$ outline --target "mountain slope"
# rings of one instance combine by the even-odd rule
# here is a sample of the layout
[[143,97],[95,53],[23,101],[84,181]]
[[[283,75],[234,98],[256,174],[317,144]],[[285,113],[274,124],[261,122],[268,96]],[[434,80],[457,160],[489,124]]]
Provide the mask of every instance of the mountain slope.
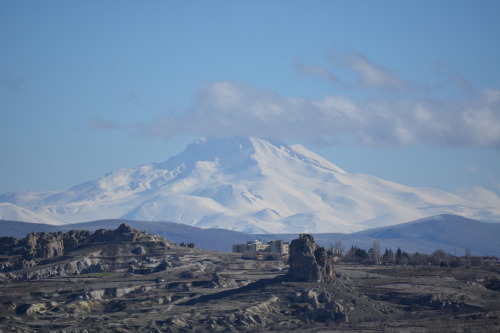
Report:
[[466,248],[470,248],[474,255],[500,255],[500,224],[496,223],[486,223],[456,215],[443,214],[437,216],[421,219],[392,226],[383,227],[350,234],[352,240],[356,239],[367,238],[379,241],[395,248],[398,246],[408,251],[418,251],[422,253],[428,253],[438,249],[442,249],[450,253],[464,256]]
[[0,201],[15,205],[44,218],[67,223],[104,219],[121,219],[176,222],[204,228],[214,227],[253,233],[332,232],[352,232],[440,214],[455,214],[487,221],[500,221],[500,208],[482,206],[446,192],[430,189],[416,189],[367,175],[347,172],[301,146],[288,146],[280,141],[251,138],[211,138],[199,140],[188,146],[186,150],[162,163],[150,164],[128,169],[120,169],[101,177],[76,186],[66,191],[37,193],[33,192],[10,193],[0,196]]
[[29,210],[8,202],[0,202],[0,219],[2,220],[25,221],[29,221],[35,223],[58,225],[63,224],[61,222],[51,218],[37,214]]

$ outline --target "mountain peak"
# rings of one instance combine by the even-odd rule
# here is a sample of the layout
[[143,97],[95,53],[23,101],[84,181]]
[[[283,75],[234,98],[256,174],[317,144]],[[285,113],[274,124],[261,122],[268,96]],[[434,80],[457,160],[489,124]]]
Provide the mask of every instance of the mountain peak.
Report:
[[188,146],[185,150],[164,162],[116,170],[104,176],[73,187],[66,191],[50,193],[27,192],[0,196],[0,202],[7,202],[13,205],[0,205],[0,213],[12,217],[14,208],[17,215],[68,223],[105,219],[123,219],[149,221],[168,221],[206,228],[221,228],[255,233],[352,232],[442,214],[454,214],[487,221],[500,221],[500,209],[481,206],[446,192],[430,189],[415,189],[371,176],[347,172],[301,145],[289,145],[277,139],[267,139],[252,137],[210,137],[199,139]]
[[171,168],[182,161],[188,164],[192,164],[199,161],[209,161],[214,162],[227,160],[229,163],[244,162],[251,164],[250,159],[258,162],[259,156],[263,159],[267,159],[272,156],[279,158],[290,158],[331,171],[341,173],[345,173],[345,171],[301,145],[296,145],[290,146],[278,139],[274,138],[240,137],[203,137],[188,145],[184,151],[163,163],[158,164],[158,168]]

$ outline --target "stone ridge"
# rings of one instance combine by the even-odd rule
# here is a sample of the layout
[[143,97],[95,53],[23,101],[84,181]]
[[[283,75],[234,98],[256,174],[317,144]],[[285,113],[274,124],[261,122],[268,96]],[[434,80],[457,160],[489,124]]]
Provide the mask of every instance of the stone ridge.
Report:
[[312,235],[308,234],[300,234],[298,239],[293,239],[289,247],[289,256],[288,263],[290,267],[287,275],[293,278],[309,282],[325,282],[333,279],[335,275],[333,261],[333,259],[329,257],[326,251],[323,247],[317,245]]
[[12,237],[0,237],[0,254],[18,255],[22,256],[24,260],[38,260],[49,259],[62,256],[77,249],[97,243],[124,242],[159,242],[170,243],[162,237],[134,229],[125,224],[121,224],[116,230],[100,229],[94,232],[78,230],[72,230],[68,232],[34,232],[21,239],[16,239]]

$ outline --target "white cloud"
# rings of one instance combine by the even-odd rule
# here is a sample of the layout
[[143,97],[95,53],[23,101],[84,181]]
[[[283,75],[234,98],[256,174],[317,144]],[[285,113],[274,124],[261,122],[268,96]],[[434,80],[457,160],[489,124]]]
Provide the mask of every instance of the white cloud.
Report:
[[151,123],[141,124],[140,129],[143,134],[167,137],[178,134],[187,134],[224,136],[231,135],[295,138],[310,141],[334,141],[349,136],[367,145],[404,145],[421,142],[455,146],[476,146],[500,148],[500,103],[499,92],[490,89],[474,96],[467,101],[444,101],[433,99],[415,98],[409,101],[405,99],[392,99],[381,97],[364,101],[360,101],[341,95],[326,96],[319,100],[285,97],[272,90],[249,86],[239,82],[221,81],[207,84],[199,90],[191,108],[181,115],[166,115]]
[[[324,78],[339,88],[348,88],[344,94],[334,94],[318,99],[286,97],[273,90],[251,86],[235,81],[219,81],[206,84],[199,89],[190,108],[178,115],[165,115],[150,123],[143,123],[136,126],[142,134],[169,138],[174,135],[181,134],[227,136],[231,135],[291,138],[313,142],[336,143],[342,140],[354,140],[367,145],[382,146],[396,146],[420,143],[428,143],[447,146],[488,147],[500,148],[500,91],[488,88],[478,91],[461,74],[442,63],[435,66],[439,84],[435,91],[424,89],[410,80],[403,80],[390,69],[375,64],[365,56],[354,52],[343,54],[335,50],[330,50],[329,60],[334,69],[346,69],[357,76],[358,82],[340,79],[335,73],[324,68],[297,60],[294,65],[299,71]],[[358,96],[372,95],[375,90],[376,97],[362,99]]]
[[488,206],[497,208],[500,207],[500,197],[494,192],[483,187],[477,186],[472,187],[463,187],[456,190],[456,194],[470,201],[478,203],[484,206]]

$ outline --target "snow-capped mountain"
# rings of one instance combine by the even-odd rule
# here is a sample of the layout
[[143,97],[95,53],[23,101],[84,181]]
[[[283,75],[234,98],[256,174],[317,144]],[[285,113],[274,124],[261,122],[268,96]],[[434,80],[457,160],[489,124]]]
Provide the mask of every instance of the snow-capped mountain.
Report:
[[41,216],[28,210],[10,203],[6,202],[0,202],[0,220],[26,221],[34,223],[49,224],[56,225],[60,225],[64,223],[60,223],[62,222],[47,217]]
[[347,172],[300,145],[288,146],[280,141],[238,137],[201,139],[188,146],[186,150],[162,163],[149,164],[129,169],[119,169],[102,177],[73,187],[66,191],[50,192],[30,192],[8,193],[1,196],[0,216],[4,209],[20,208],[24,214],[24,221],[32,221],[29,214],[46,219],[46,223],[71,223],[102,219],[118,218],[148,221],[171,221],[204,228],[215,227],[254,233],[331,232],[352,232],[440,214],[455,214],[486,221],[500,221],[500,207],[483,207],[447,192],[431,189],[416,189],[367,175]]

